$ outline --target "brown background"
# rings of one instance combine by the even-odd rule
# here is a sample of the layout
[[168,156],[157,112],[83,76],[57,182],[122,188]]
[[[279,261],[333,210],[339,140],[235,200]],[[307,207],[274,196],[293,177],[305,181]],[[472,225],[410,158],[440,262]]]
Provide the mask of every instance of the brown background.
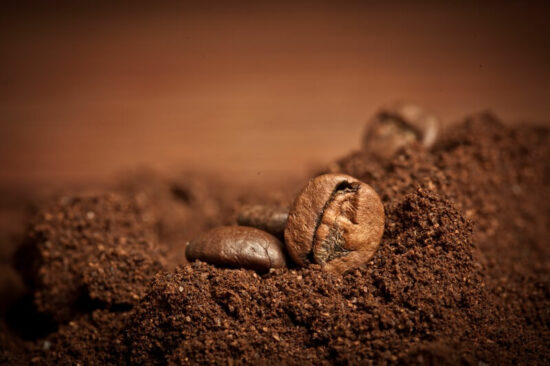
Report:
[[42,184],[65,184],[101,182],[121,170],[145,164],[162,170],[193,168],[215,170],[242,182],[275,181],[290,173],[300,173],[313,164],[335,158],[358,146],[359,136],[368,117],[383,103],[402,98],[413,100],[439,114],[447,122],[488,107],[507,120],[528,120],[544,122],[550,114],[550,79],[547,29],[549,12],[543,3],[461,2],[457,4],[394,2],[390,4],[359,3],[243,4],[224,2],[219,4],[158,6],[130,3],[115,6],[104,4],[53,5],[49,2],[19,3],[15,7],[5,2],[0,13],[0,187]]

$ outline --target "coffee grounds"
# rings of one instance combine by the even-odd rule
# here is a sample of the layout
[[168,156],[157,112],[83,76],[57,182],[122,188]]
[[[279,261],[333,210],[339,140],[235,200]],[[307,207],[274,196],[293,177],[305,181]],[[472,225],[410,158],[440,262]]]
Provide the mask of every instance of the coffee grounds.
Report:
[[[119,195],[107,194],[92,199],[77,198],[86,203],[48,203],[34,220],[28,236],[22,270],[30,284],[37,307],[55,318],[58,326],[48,336],[23,342],[0,326],[0,357],[10,362],[43,364],[62,363],[98,364],[277,363],[295,364],[372,363],[438,364],[548,364],[550,360],[550,284],[549,280],[550,180],[550,133],[545,127],[508,127],[489,114],[480,114],[450,128],[429,152],[417,144],[406,148],[391,160],[382,160],[359,150],[329,166],[331,171],[348,173],[373,186],[382,198],[386,212],[386,227],[380,248],[367,266],[342,276],[331,275],[314,266],[302,269],[276,270],[264,276],[245,270],[220,269],[203,263],[187,264],[170,270],[183,244],[197,230],[231,221],[239,203],[280,203],[288,206],[291,194],[266,190],[264,202],[260,194],[218,192],[210,196],[208,207],[188,199],[200,185],[187,185],[183,192],[173,193],[177,183],[162,180],[163,194],[142,178],[130,188],[127,184]],[[179,205],[180,212],[198,212],[181,222],[183,234],[178,235],[177,222],[169,213]],[[123,246],[126,255],[114,255],[103,263],[96,237],[113,253]],[[86,224],[90,210],[102,225]],[[108,277],[106,267],[125,268]],[[56,240],[52,250],[44,243]]]
[[119,347],[120,340],[118,335],[123,328],[129,312],[115,312],[104,309],[97,309],[87,314],[79,315],[66,324],[62,324],[57,331],[45,339],[35,342],[34,352],[30,357],[32,364],[45,364],[98,365],[115,364],[118,357],[116,353]]
[[508,127],[490,113],[481,113],[466,119],[463,123],[451,127],[430,153],[417,146],[407,149],[390,162],[373,159],[362,152],[355,152],[332,166],[330,170],[352,174],[372,184],[386,202],[408,193],[416,186],[432,189],[451,199],[467,218],[471,219],[474,224],[474,242],[479,250],[474,251],[479,262],[483,264],[489,289],[496,298],[494,302],[503,321],[501,327],[495,331],[500,345],[507,349],[513,348],[525,361],[537,359],[544,364],[548,362],[548,347],[544,346],[550,343],[550,313],[548,309],[550,294],[550,166],[546,158],[550,156],[549,129],[541,127]]
[[169,360],[178,364],[193,361],[209,363],[232,359],[237,362],[264,363],[279,363],[290,360],[299,364],[317,364],[326,361],[356,363],[374,359],[393,361],[405,356],[413,345],[429,341],[438,333],[460,338],[463,333],[473,333],[477,320],[487,318],[486,299],[482,277],[472,258],[471,225],[446,201],[431,193],[421,191],[408,195],[389,212],[387,233],[379,251],[367,267],[342,277],[330,275],[315,268],[299,270],[278,270],[263,278],[250,271],[227,271],[203,264],[194,264],[157,277],[153,284],[152,291],[131,316],[124,337],[130,363],[146,363],[153,359],[163,363]]
[[19,250],[18,259],[23,274],[30,286],[34,291],[34,300],[38,310],[52,315],[55,320],[62,321],[68,320],[78,313],[85,312],[98,308],[128,309],[145,295],[150,278],[161,269],[161,258],[156,252],[156,237],[152,223],[138,201],[114,194],[92,194],[75,197],[64,196],[47,205],[36,216],[34,221],[31,225],[25,245]]

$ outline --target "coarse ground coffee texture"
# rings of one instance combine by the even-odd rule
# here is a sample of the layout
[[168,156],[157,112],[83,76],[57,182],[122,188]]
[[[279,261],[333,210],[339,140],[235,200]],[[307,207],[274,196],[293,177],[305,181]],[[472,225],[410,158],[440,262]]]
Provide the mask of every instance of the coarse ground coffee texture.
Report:
[[76,197],[66,196],[61,197],[38,212],[30,228],[26,242],[19,250],[16,258],[30,286],[34,291],[34,298],[38,311],[50,314],[57,320],[64,321],[69,320],[79,312],[86,311],[94,307],[112,307],[129,308],[138,302],[146,293],[148,284],[153,275],[161,269],[160,257],[156,251],[156,236],[153,229],[153,224],[137,200],[114,194],[87,194]]
[[273,270],[264,276],[244,269],[221,269],[201,262],[187,263],[182,255],[186,241],[211,227],[233,223],[239,205],[268,203],[288,206],[299,188],[242,190],[216,185],[210,177],[189,176],[170,178],[151,173],[133,175],[101,193],[68,195],[41,204],[31,219],[24,239],[15,256],[17,268],[27,284],[27,293],[7,310],[0,325],[0,363],[19,364],[358,364],[550,364],[550,131],[540,126],[507,126],[490,113],[481,113],[448,128],[429,151],[420,145],[409,145],[387,160],[358,149],[321,171],[349,174],[373,186],[382,199],[386,213],[385,230],[380,247],[367,265],[342,276],[324,272],[317,266]]

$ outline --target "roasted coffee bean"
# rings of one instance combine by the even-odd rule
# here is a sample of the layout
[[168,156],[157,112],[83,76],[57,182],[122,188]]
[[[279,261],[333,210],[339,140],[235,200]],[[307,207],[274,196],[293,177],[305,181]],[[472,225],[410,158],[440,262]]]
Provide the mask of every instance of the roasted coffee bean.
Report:
[[255,270],[259,272],[265,272],[272,268],[280,268],[286,266],[286,262],[283,245],[277,238],[266,232],[252,227],[234,226],[225,226],[213,229],[204,233],[190,242],[187,246],[186,251],[186,256],[189,261],[200,260],[217,266],[233,268],[243,268]]
[[268,232],[282,240],[284,236],[284,231],[288,217],[289,209],[285,207],[273,205],[245,205],[239,211],[237,217],[237,223],[240,225],[254,227]]
[[388,158],[395,154],[400,148],[414,142],[418,142],[428,148],[432,146],[437,137],[440,122],[437,117],[426,112],[416,104],[401,102],[389,106],[380,110],[369,122],[362,143],[364,149],[384,158]]
[[384,208],[378,195],[370,186],[350,176],[338,174],[325,174],[310,180],[297,197],[290,211],[285,232],[285,239],[288,253],[297,264],[304,266],[310,263],[315,263],[332,272],[341,273],[365,264],[373,255],[378,247],[384,230]]

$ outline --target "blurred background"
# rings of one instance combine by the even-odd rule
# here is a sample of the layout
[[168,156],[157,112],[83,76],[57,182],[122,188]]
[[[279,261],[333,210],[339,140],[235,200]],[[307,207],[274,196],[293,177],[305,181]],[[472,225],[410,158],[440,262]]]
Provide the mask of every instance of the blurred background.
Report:
[[300,174],[313,165],[326,162],[357,148],[366,120],[383,104],[400,98],[416,102],[439,115],[446,123],[483,109],[490,109],[505,120],[547,122],[550,115],[550,55],[548,41],[548,6],[543,2],[423,2],[403,1],[381,2],[202,2],[164,5],[135,2],[112,4],[105,2],[0,2],[0,188],[105,182],[117,172],[140,165],[166,171],[188,169],[216,171],[230,179],[248,183],[279,180],[290,174]]

